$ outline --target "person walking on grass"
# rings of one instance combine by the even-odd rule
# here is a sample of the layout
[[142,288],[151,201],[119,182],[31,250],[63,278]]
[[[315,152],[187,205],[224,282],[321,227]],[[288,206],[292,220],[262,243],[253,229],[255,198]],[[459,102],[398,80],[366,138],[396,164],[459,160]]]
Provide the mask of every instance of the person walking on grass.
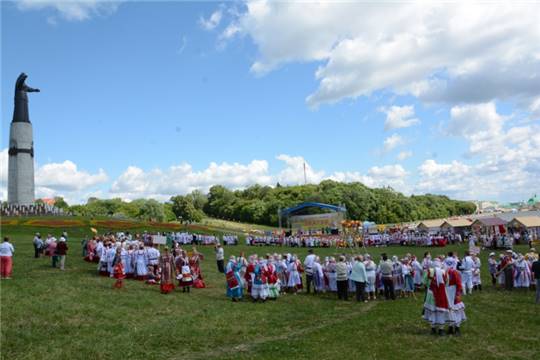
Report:
[[44,244],[40,234],[39,232],[37,233],[36,233],[34,238],[33,241],[34,251],[34,256],[35,258],[39,258],[42,251],[43,247]]
[[3,279],[11,279],[13,263],[12,262],[12,258],[15,250],[13,246],[10,242],[8,237],[4,237],[3,243],[0,246],[0,277]]
[[65,261],[68,249],[66,238],[62,236],[57,246],[56,250],[58,255],[60,266],[60,270],[65,270]]
[[225,273],[224,262],[224,250],[220,243],[217,243],[216,248],[215,246],[216,259],[217,267],[219,272],[221,273]]

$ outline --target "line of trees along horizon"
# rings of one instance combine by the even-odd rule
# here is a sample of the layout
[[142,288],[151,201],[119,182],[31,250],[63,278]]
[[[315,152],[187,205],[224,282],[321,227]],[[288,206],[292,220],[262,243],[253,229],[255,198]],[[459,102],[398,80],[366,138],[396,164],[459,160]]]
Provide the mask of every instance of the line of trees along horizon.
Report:
[[[430,194],[405,196],[389,187],[381,188],[370,188],[361,183],[343,183],[330,180],[326,180],[316,185],[311,184],[291,186],[282,186],[278,183],[275,187],[254,185],[242,190],[231,190],[221,185],[212,186],[207,194],[197,190],[185,195],[172,196],[169,201],[162,203],[152,199],[139,199],[128,202],[118,199],[105,199],[89,198],[86,204],[69,206],[62,198],[57,198],[57,205],[76,215],[85,216],[112,216],[154,221],[165,221],[200,222],[205,216],[232,221],[274,226],[279,224],[278,211],[305,202],[315,202],[346,206],[348,219],[373,221],[377,223],[396,223],[471,214],[476,210],[475,204],[467,201],[453,200],[446,196]],[[316,213],[321,210],[311,209],[306,213]]]

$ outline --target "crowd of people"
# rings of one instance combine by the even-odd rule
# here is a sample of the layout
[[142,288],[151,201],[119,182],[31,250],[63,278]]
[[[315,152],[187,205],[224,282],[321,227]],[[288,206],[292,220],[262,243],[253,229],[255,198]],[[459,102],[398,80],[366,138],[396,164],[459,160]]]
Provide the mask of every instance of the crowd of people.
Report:
[[0,204],[0,216],[5,217],[28,216],[63,216],[67,214],[63,210],[52,205],[46,204],[41,204],[22,205],[8,204]]
[[[239,301],[246,295],[254,301],[265,301],[269,299],[276,299],[282,294],[297,294],[300,290],[309,293],[335,293],[338,299],[347,301],[352,292],[357,301],[364,302],[376,300],[378,296],[392,301],[399,297],[416,297],[416,293],[422,292],[424,296],[423,318],[431,324],[433,334],[444,334],[443,326],[448,325],[448,334],[460,334],[460,324],[466,319],[462,296],[482,290],[481,270],[482,266],[481,261],[477,254],[466,251],[461,259],[453,252],[432,258],[431,253],[427,251],[421,260],[409,253],[400,259],[396,256],[389,257],[383,253],[378,264],[369,254],[350,256],[342,254],[337,257],[325,257],[323,261],[312,249],[308,249],[308,255],[302,263],[296,254],[266,254],[265,256],[251,255],[246,258],[243,253],[239,257],[231,256],[225,269],[227,289],[226,295],[234,301]],[[494,253],[490,254],[488,267],[493,279],[493,285],[504,284],[506,289],[536,286],[536,302],[540,303],[540,263],[536,252],[533,248],[530,253],[523,255],[508,251],[497,260]],[[218,247],[216,251],[222,257],[224,252]],[[536,285],[532,282],[536,279]]]
[[175,279],[183,292],[190,292],[191,287],[200,288],[206,287],[200,266],[200,262],[204,259],[203,254],[197,251],[194,245],[190,251],[186,250],[181,242],[174,242],[172,248],[165,246],[160,252],[158,244],[152,244],[152,237],[118,237],[112,234],[101,236],[95,236],[84,244],[83,251],[84,259],[89,262],[94,262],[98,264],[97,270],[100,275],[116,278],[114,288],[122,288],[124,284],[124,279],[134,279],[144,281],[149,284],[159,284],[162,293],[171,293],[175,288]]
[[49,233],[45,239],[42,239],[41,233],[36,233],[33,240],[34,254],[35,259],[43,256],[51,259],[51,266],[55,268],[59,267],[62,272],[65,268],[66,257],[69,249],[67,241],[68,237],[67,232],[62,232],[61,236],[57,239],[53,234]]

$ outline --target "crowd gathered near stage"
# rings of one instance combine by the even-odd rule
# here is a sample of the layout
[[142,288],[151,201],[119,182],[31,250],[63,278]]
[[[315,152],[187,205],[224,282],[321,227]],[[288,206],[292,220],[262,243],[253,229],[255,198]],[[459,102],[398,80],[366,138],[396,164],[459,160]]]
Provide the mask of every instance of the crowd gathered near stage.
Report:
[[[440,248],[430,248],[421,259],[412,254],[407,254],[401,258],[384,254],[377,260],[368,253],[351,255],[346,253],[323,257],[316,255],[319,237],[303,237],[298,246],[308,246],[308,255],[303,259],[292,252],[273,253],[232,256],[225,263],[225,249],[217,237],[184,233],[172,234],[148,234],[111,233],[101,236],[96,235],[82,242],[83,258],[96,264],[96,274],[113,278],[113,288],[123,288],[126,278],[143,281],[151,285],[157,285],[162,293],[172,293],[177,287],[188,294],[192,288],[205,288],[206,284],[199,264],[204,258],[195,246],[209,244],[214,246],[218,271],[224,275],[223,285],[226,290],[226,296],[236,303],[247,298],[255,302],[275,300],[284,295],[295,295],[301,292],[309,294],[335,294],[339,300],[347,301],[351,296],[361,303],[381,299],[393,300],[403,297],[424,297],[423,318],[431,324],[433,334],[444,333],[443,326],[449,326],[447,332],[454,334],[460,332],[460,325],[466,318],[462,296],[481,290],[487,285],[482,283],[482,271],[488,271],[491,281],[490,286],[510,291],[514,289],[536,289],[536,303],[540,303],[540,263],[537,251],[533,248],[523,255],[512,250],[505,250],[501,253],[491,252],[485,265],[475,251],[465,251],[460,258],[455,251],[442,255]],[[68,248],[67,232],[57,239],[49,233],[44,240],[38,232],[33,241],[36,258],[50,257],[52,266],[64,270]],[[12,258],[16,250],[6,236],[0,246],[1,277],[6,280],[12,277]],[[480,239],[469,237],[469,249],[481,249],[475,246]],[[222,240],[227,244],[237,244],[238,239],[232,235]],[[153,242],[166,237],[166,243],[160,245]],[[351,253],[369,249],[365,248],[350,249]],[[257,240],[253,236],[249,241]]]

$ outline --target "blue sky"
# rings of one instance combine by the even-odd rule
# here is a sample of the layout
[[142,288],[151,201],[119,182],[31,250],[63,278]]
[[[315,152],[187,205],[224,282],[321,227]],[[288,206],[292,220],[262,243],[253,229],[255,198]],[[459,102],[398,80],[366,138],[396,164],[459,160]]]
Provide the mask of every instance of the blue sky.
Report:
[[[487,18],[481,16],[487,9],[458,4],[422,15],[410,4],[322,4],[249,2],[78,2],[28,0],[2,3],[2,195],[5,199],[9,122],[13,112],[13,84],[21,70],[30,75],[26,83],[43,91],[30,96],[30,114],[34,129],[37,197],[63,195],[71,202],[84,202],[88,196],[133,198],[152,197],[160,199],[219,183],[238,189],[257,182],[270,185],[303,183],[303,162],[308,166],[308,181],[315,183],[327,178],[363,182],[370,186],[391,186],[407,194],[433,192],[466,199],[524,200],[540,187],[540,140],[539,136],[540,88],[540,32],[528,8],[508,9],[490,5]],[[456,39],[476,26],[489,29],[489,21],[500,25],[503,18],[508,30],[484,34],[473,30],[470,48]],[[398,15],[407,15],[414,13],[414,21],[402,21]],[[465,13],[470,21],[465,25],[455,24]],[[346,25],[364,17],[366,25]],[[435,17],[443,30],[431,28]],[[379,19],[381,29],[368,21]],[[516,11],[523,20],[516,24]]]

